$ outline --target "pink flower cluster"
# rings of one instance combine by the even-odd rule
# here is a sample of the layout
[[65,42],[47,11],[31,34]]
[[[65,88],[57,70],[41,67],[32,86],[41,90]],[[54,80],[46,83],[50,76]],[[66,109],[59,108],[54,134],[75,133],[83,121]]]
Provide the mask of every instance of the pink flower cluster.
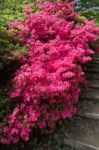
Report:
[[20,22],[16,22],[11,23],[10,28],[16,30],[17,30],[15,38],[19,38],[22,43],[27,47],[28,51],[26,56],[20,58],[22,65],[17,72],[13,80],[13,90],[10,95],[14,102],[14,98],[18,99],[19,103],[13,111],[13,113],[9,115],[9,120],[8,125],[4,127],[3,132],[3,137],[1,140],[2,143],[11,143],[9,142],[17,143],[19,140],[21,138],[27,141],[32,128],[36,128],[55,127],[56,121],[62,118],[71,118],[77,111],[74,105],[74,103],[78,101],[80,90],[80,86],[85,83],[84,73],[82,65],[92,59],[90,56],[95,52],[89,47],[89,43],[96,41],[99,28],[94,27],[94,22],[86,20],[88,19],[83,20],[83,23],[77,23],[77,19],[78,15],[74,10],[73,5],[75,4],[72,2],[44,2],[40,1],[38,5],[39,7],[39,11],[34,13],[33,14],[28,4],[25,9],[26,13],[26,17],[24,21]]

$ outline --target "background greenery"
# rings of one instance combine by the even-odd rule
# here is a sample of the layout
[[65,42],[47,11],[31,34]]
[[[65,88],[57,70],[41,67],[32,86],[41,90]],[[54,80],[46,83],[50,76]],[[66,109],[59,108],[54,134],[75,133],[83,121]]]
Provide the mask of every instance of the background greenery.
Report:
[[[34,4],[35,0],[1,0],[0,3],[0,54],[5,52],[6,51],[10,51],[16,49],[21,49],[18,47],[18,43],[14,43],[14,42],[11,37],[11,33],[10,35],[7,31],[7,25],[10,21],[17,20],[22,20],[24,17],[24,7],[27,3],[30,4],[33,9],[34,12],[36,10],[35,3]],[[22,47],[21,48],[22,50]]]
[[83,15],[90,19],[95,19],[96,20],[96,24],[99,25],[99,0],[78,0],[77,5],[76,3],[76,8],[77,10],[82,12],[82,16]]

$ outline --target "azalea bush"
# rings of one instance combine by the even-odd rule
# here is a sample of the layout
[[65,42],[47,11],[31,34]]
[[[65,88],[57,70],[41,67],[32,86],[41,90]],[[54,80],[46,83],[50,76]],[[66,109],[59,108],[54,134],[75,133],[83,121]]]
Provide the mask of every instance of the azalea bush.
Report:
[[15,76],[12,81],[12,89],[10,93],[9,93],[11,100],[14,104],[13,111],[7,114],[7,121],[3,123],[1,134],[1,142],[8,144],[11,142],[16,143],[21,139],[28,141],[30,133],[33,128],[41,128],[39,129],[48,128],[55,128],[56,122],[61,119],[71,118],[77,111],[75,104],[78,100],[81,89],[81,86],[87,81],[85,81],[83,65],[91,60],[91,55],[95,53],[89,44],[96,41],[99,33],[99,28],[95,26],[93,21],[90,21],[85,18],[81,17],[79,13],[75,12],[74,7],[74,2],[62,1],[52,2],[48,2],[38,1],[37,5],[38,7],[38,12],[33,13],[29,5],[25,6],[26,18],[22,21],[14,21],[10,23],[9,28],[10,31],[15,31],[13,36],[16,41],[18,38],[22,45],[25,45],[27,49],[27,54],[19,58],[19,60],[21,63],[21,67],[16,71]]

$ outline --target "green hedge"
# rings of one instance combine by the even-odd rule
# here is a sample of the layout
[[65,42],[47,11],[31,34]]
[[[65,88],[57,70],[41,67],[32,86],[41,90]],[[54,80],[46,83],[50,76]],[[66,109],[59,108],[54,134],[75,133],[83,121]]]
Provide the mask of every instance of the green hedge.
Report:
[[1,0],[0,3],[0,54],[6,51],[10,51],[14,49],[16,44],[13,41],[11,37],[11,34],[8,33],[6,29],[8,22],[15,20],[22,20],[24,17],[24,6],[28,3],[30,4],[34,11],[36,11],[35,2],[35,0]]

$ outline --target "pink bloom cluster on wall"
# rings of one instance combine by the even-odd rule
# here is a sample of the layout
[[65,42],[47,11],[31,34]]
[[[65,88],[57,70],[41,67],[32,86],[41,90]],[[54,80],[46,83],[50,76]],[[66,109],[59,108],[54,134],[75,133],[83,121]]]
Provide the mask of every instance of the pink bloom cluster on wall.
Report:
[[78,98],[81,90],[81,86],[85,81],[84,73],[82,65],[86,63],[91,60],[91,56],[94,52],[89,45],[90,42],[95,42],[99,33],[99,28],[94,27],[94,22],[84,19],[82,23],[77,23],[77,19],[78,15],[74,10],[74,2],[45,2],[39,1],[38,6],[40,11],[33,13],[28,5],[25,7],[26,17],[24,21],[20,22],[15,21],[11,23],[10,28],[16,30],[15,38],[19,38],[23,45],[27,47],[28,51],[26,55],[20,58],[20,60],[22,63],[21,67],[17,71],[13,80],[13,89],[11,92],[10,96],[13,100],[14,104],[14,98],[19,99],[19,105],[15,107],[12,114],[9,114],[9,120],[8,125],[4,127],[3,132],[3,137],[1,140],[2,143],[11,143],[9,142],[17,143],[21,137],[25,141],[29,140],[29,136],[32,128],[37,128],[35,127],[43,128],[48,127],[53,128],[58,120],[62,118],[71,118],[77,111],[74,105],[74,103],[78,101]]

